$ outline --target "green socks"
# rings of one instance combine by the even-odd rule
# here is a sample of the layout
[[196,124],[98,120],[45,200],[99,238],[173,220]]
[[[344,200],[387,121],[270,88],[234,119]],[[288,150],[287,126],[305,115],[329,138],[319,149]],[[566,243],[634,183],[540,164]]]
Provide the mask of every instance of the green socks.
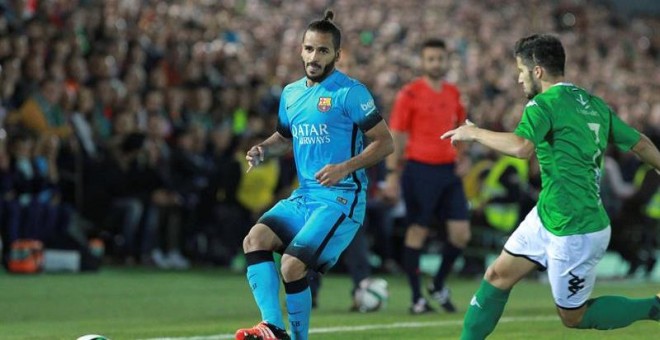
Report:
[[510,290],[505,291],[495,287],[485,280],[482,280],[481,285],[473,297],[464,318],[464,324],[461,339],[466,340],[481,340],[486,338],[494,329],[503,312],[504,308],[509,296]]
[[660,298],[656,297],[644,299],[630,299],[618,296],[603,296],[587,301],[587,309],[580,324],[576,328],[585,329],[592,329],[605,330],[625,327],[639,320],[651,320],[660,321]]
[[[660,297],[655,296],[651,298],[641,299],[633,299],[617,296],[604,296],[587,300],[587,308],[582,320],[577,329],[592,329],[605,330],[625,327],[639,320],[651,320],[660,321]],[[483,340],[493,331],[502,314],[510,292],[499,289],[482,279],[481,285],[473,297],[464,318],[463,329],[460,340]]]

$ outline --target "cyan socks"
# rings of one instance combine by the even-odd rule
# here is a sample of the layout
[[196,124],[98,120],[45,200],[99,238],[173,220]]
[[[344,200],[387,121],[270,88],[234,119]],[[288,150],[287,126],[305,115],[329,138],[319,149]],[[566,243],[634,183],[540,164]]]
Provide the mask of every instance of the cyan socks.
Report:
[[260,310],[263,321],[283,329],[285,328],[279,301],[279,289],[280,285],[279,276],[274,261],[272,252],[268,251],[254,251],[246,254],[247,270],[247,278],[255,300]]
[[292,282],[284,283],[286,294],[286,301],[288,313],[289,323],[291,327],[292,339],[295,340],[308,340],[309,323],[312,306],[312,300],[310,287],[306,276],[301,279]]

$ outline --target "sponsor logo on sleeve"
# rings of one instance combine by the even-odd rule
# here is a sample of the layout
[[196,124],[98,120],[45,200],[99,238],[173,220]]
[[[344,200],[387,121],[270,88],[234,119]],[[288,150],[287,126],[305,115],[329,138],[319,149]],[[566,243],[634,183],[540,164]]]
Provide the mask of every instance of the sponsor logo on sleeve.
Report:
[[368,115],[374,112],[375,112],[375,103],[373,99],[370,99],[368,102],[360,104],[361,110],[367,114],[365,115]]

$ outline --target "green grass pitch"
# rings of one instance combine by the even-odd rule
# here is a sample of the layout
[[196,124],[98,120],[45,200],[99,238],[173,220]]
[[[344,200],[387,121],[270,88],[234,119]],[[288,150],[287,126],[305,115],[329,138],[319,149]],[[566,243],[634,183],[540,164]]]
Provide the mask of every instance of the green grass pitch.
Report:
[[[129,268],[104,268],[97,274],[43,274],[32,276],[0,274],[0,339],[74,339],[85,334],[101,334],[113,339],[140,339],[171,338],[207,340],[216,339],[230,339],[237,328],[251,326],[259,321],[259,315],[243,275],[220,269],[197,269],[186,272],[174,272]],[[348,312],[349,304],[350,279],[344,275],[330,274],[323,282],[319,309],[313,311],[311,323],[311,339],[457,339],[461,329],[462,314],[478,284],[476,280],[451,280],[450,284],[455,302],[462,312],[452,315],[442,313],[420,316],[408,315],[409,292],[403,275],[385,276],[389,283],[391,296],[387,308],[377,313],[363,314]],[[514,289],[500,324],[489,339],[660,339],[658,323],[649,321],[639,322],[627,328],[613,331],[578,331],[564,328],[555,313],[549,287],[534,280],[525,280]],[[613,294],[635,297],[650,297],[660,290],[658,282],[600,281],[597,285],[594,295]]]

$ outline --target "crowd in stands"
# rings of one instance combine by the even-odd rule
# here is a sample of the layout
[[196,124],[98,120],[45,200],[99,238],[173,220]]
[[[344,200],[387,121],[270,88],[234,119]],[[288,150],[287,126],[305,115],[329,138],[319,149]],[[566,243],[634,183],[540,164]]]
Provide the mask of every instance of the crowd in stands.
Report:
[[[417,75],[419,42],[428,37],[444,38],[452,51],[448,79],[458,85],[471,120],[482,127],[510,131],[515,127],[525,102],[510,49],[517,38],[535,32],[556,32],[567,49],[567,79],[603,97],[622,118],[660,143],[660,18],[652,16],[621,17],[611,9],[588,1],[494,0],[372,0],[368,6],[357,0],[247,0],[191,1],[73,0],[31,1],[9,0],[0,2],[0,222],[5,255],[13,239],[36,238],[53,247],[71,247],[73,241],[59,236],[77,228],[88,237],[104,238],[109,256],[124,263],[154,264],[164,268],[187,268],[192,260],[226,264],[241,247],[241,240],[258,215],[295,186],[295,172],[290,157],[263,165],[245,175],[244,150],[275,130],[279,96],[284,85],[303,76],[299,53],[303,30],[330,5],[343,32],[341,69],[368,85],[386,119],[396,92],[405,83]],[[647,203],[658,188],[658,179],[639,172],[639,164],[627,154],[613,151],[607,165],[616,175],[604,182],[606,203],[623,230],[632,202]],[[486,149],[471,147],[465,173],[476,196],[489,168],[479,161],[498,162]],[[534,202],[538,172],[531,166],[524,176],[514,170],[512,186],[523,191],[507,199],[521,202],[522,211]],[[623,247],[622,253],[638,266],[651,257]],[[646,241],[657,238],[657,229],[645,229],[634,235]],[[378,198],[378,171],[373,171],[371,196]],[[384,246],[385,257],[397,257],[390,246]],[[643,248],[650,254],[658,245],[651,242]],[[474,204],[476,217],[483,215],[477,210],[486,204]],[[390,212],[379,205],[380,216]]]

